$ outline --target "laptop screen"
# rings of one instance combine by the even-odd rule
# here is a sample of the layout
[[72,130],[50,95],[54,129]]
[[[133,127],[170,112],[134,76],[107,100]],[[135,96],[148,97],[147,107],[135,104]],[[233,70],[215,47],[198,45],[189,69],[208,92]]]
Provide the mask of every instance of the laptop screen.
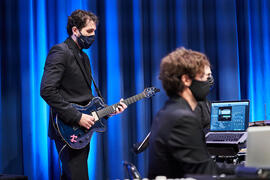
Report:
[[239,101],[226,101],[212,102],[211,105],[211,118],[210,131],[244,131],[247,129],[249,121],[249,100],[243,100]]

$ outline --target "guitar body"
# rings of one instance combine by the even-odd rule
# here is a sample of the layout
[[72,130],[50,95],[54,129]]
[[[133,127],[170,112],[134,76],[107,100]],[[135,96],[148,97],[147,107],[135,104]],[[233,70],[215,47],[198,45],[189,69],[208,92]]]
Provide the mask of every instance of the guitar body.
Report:
[[[58,131],[65,142],[73,149],[81,149],[88,145],[92,136],[95,131],[99,132],[103,132],[107,129],[106,128],[104,124],[105,118],[98,119],[95,123],[89,130],[78,125],[77,126],[73,126],[66,124],[58,118],[57,114],[55,120]],[[106,106],[102,100],[102,99],[98,97],[94,97],[86,106],[81,106],[76,104],[72,104],[76,109],[82,113],[90,115],[92,115],[92,112],[95,112],[106,107]]]

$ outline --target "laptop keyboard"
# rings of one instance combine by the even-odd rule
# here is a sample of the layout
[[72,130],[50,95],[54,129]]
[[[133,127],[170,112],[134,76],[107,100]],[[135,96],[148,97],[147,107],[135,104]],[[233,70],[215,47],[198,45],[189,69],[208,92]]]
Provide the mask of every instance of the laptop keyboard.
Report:
[[244,133],[234,134],[223,133],[225,134],[218,133],[220,134],[211,134],[207,137],[207,141],[227,141],[231,142],[238,141]]

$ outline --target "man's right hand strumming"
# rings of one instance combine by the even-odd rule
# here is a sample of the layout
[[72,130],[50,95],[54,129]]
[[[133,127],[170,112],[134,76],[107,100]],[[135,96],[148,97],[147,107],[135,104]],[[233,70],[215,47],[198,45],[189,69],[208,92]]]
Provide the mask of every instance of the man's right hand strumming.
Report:
[[94,125],[95,121],[94,117],[86,114],[82,114],[81,118],[79,122],[79,125],[87,129],[88,129],[92,128],[90,127]]

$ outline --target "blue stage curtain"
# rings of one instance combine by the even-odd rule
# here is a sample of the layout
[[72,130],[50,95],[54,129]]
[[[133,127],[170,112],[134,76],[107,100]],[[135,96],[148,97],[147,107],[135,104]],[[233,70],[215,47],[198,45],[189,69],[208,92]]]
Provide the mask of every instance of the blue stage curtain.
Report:
[[96,134],[92,137],[89,158],[89,179],[123,179],[128,176],[122,164],[123,160],[129,161],[135,164],[143,177],[147,177],[148,165],[148,151],[137,155],[133,154],[131,150],[133,143],[140,141],[146,136],[150,129],[153,118],[167,98],[158,77],[160,60],[168,53],[181,46],[206,53],[211,62],[216,85],[209,96],[209,100],[224,100],[251,99],[251,112],[250,121],[270,119],[270,76],[269,45],[270,41],[269,16],[270,2],[266,0],[172,0],[168,1],[162,0],[66,0],[2,0],[0,6],[1,19],[0,24],[0,70],[0,115],[1,119],[0,128],[0,174],[23,174],[32,179],[59,179],[58,156],[54,143],[47,136],[49,113],[49,108],[39,95],[39,87],[45,61],[48,51],[54,44],[63,42],[67,38],[66,27],[68,15],[76,9],[90,10],[97,14],[100,20],[96,34],[97,39],[91,49],[86,51],[90,58],[94,78],[98,84],[106,101],[110,105],[120,100],[142,92],[144,88],[154,86],[161,89],[160,93],[151,98],[140,101],[128,108],[123,114],[112,117],[108,120],[106,133]]

